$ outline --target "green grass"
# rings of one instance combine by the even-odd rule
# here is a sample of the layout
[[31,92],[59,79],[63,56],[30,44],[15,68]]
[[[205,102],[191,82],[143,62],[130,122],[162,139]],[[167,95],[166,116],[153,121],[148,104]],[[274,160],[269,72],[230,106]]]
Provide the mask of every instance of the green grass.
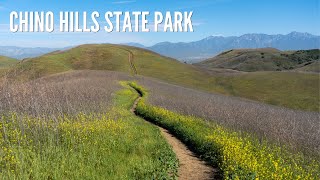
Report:
[[15,64],[18,63],[18,60],[12,58],[1,56],[0,57],[0,68],[6,68]]
[[1,116],[0,131],[0,169],[1,167],[0,176],[4,179],[167,179],[174,178],[177,172],[178,162],[172,150],[160,133],[159,129],[132,114],[128,109],[138,95],[134,90],[127,88],[118,92],[115,98],[114,108],[107,114],[80,114],[75,117],[65,117],[54,120],[28,117],[15,114]]
[[298,153],[292,153],[285,148],[287,147],[281,147],[271,143],[266,140],[259,140],[249,134],[242,132],[236,132],[214,123],[206,121],[202,119],[191,116],[186,116],[166,110],[166,109],[146,104],[147,92],[141,87],[134,83],[129,83],[131,86],[144,95],[143,99],[139,102],[136,110],[139,115],[167,129],[190,147],[202,157],[213,165],[218,166],[223,173],[224,179],[273,179],[277,180],[286,179],[317,179],[320,175],[320,165],[319,161],[312,160]]
[[9,67],[14,65],[18,63],[19,61],[15,59],[3,56],[0,56],[0,78],[7,70],[8,72]]
[[108,70],[132,73],[128,59],[130,50],[134,55],[134,63],[139,75],[156,78],[160,80],[174,84],[205,91],[243,97],[258,101],[290,108],[297,109],[315,111],[319,111],[319,95],[318,97],[319,84],[316,80],[318,75],[289,72],[278,73],[274,72],[248,73],[244,75],[240,74],[235,76],[217,74],[217,73],[212,74],[195,66],[182,63],[170,58],[164,57],[150,51],[127,46],[113,45],[83,45],[67,51],[51,53],[43,56],[26,60],[11,69],[10,78],[28,80],[62,72],[87,69],[92,70]]
[[281,51],[276,49],[270,48],[263,48],[259,49],[240,49],[230,50],[222,53],[214,57],[202,62],[196,64],[199,66],[203,66],[207,68],[223,68],[249,72],[264,71],[278,71],[296,69],[302,67],[307,64],[314,62],[319,61],[320,51],[319,49],[308,50],[290,51]]
[[250,99],[256,100],[270,104],[283,106],[288,107],[294,109],[300,109],[312,111],[319,111],[320,104],[319,93],[320,82],[318,74],[297,73],[291,72],[255,72],[257,73],[252,73],[235,76],[221,77],[216,79],[216,85],[220,86],[231,95],[243,97]]
[[105,70],[122,71],[126,72],[130,70],[130,67],[128,63],[128,56],[126,51],[110,45],[83,45],[64,52],[55,52],[35,58],[29,59],[24,61],[14,68],[15,73],[11,74],[16,78],[25,79],[32,79],[63,72],[74,70]]

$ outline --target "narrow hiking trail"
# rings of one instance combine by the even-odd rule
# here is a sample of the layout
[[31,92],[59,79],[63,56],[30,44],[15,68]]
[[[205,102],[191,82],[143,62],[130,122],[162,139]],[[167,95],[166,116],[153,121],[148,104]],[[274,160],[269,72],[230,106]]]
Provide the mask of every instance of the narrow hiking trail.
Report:
[[[219,174],[218,173],[218,170],[206,164],[206,162],[197,157],[191,150],[189,150],[187,146],[178,139],[175,137],[167,130],[158,126],[157,126],[160,130],[162,135],[171,146],[179,161],[178,175],[179,179],[184,180],[205,180],[214,179],[215,175]],[[137,70],[134,64],[133,58],[134,58],[133,54],[131,51],[127,50],[129,52],[128,61],[129,59],[130,66],[135,76],[136,74],[137,76]],[[142,98],[140,92],[139,94],[138,92],[139,96],[135,101],[131,109],[130,110],[134,115],[136,110],[137,105],[141,98]],[[145,120],[148,122],[150,121]]]
[[[192,151],[188,149],[188,147],[175,137],[167,130],[158,126],[157,126],[160,130],[162,135],[170,145],[171,146],[179,161],[178,176],[179,179],[184,180],[207,180],[214,179],[215,175],[219,174],[218,173],[218,170],[206,164],[206,162],[197,157]],[[142,97],[138,97],[135,101],[130,111],[135,114],[135,112],[137,105],[141,98]]]
[[137,75],[138,73],[134,63],[134,57],[132,52],[130,50],[129,53],[129,62],[134,75]]
[[129,50],[125,50],[129,53],[128,58],[129,62],[131,70],[132,70],[133,75],[137,75],[138,73],[134,63],[134,57],[133,53]]
[[179,179],[186,180],[205,180],[214,179],[214,175],[217,174],[217,170],[216,170],[197,157],[193,152],[189,150],[185,144],[184,144],[170,133],[169,131],[160,127],[159,128],[163,136],[172,147],[172,148],[176,155],[179,161],[178,175]]

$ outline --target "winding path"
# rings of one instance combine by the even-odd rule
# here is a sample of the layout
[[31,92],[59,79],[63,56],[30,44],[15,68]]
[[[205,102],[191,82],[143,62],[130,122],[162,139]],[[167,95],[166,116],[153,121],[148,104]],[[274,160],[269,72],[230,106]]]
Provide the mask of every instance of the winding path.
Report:
[[[178,139],[172,135],[169,131],[158,126],[160,130],[163,137],[167,140],[168,144],[170,144],[179,161],[178,175],[179,179],[184,180],[204,180],[215,179],[214,177],[218,174],[218,170],[206,164],[206,162],[197,157],[191,150],[189,150],[187,146]],[[134,57],[133,53],[129,50],[125,50],[130,53],[129,54],[128,60],[133,73],[136,75],[138,74],[135,66],[133,61]],[[135,112],[137,105],[141,98],[141,94],[138,93],[140,97],[137,98],[134,103],[130,111],[135,114],[137,114]]]
[[[160,130],[163,137],[167,140],[168,144],[170,144],[179,161],[178,175],[179,179],[184,180],[203,180],[216,179],[214,178],[217,174],[218,176],[218,171],[212,167],[208,165],[194,154],[191,150],[189,150],[187,146],[184,144],[178,139],[172,135],[169,131],[158,126]],[[142,98],[140,97],[138,98],[137,98],[133,105],[131,109],[131,112],[135,114],[135,110],[139,101]]]

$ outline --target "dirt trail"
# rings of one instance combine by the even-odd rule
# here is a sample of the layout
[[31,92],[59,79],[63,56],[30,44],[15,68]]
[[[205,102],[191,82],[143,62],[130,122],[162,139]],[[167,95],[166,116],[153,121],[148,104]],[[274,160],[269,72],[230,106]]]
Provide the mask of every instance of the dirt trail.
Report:
[[132,70],[134,75],[137,75],[138,73],[134,63],[134,56],[132,52],[128,50],[127,50],[129,53],[129,58],[128,56],[130,66]]
[[[163,136],[171,146],[177,157],[180,165],[178,169],[178,173],[179,179],[184,180],[201,180],[216,179],[214,178],[218,173],[218,171],[212,167],[208,165],[194,154],[193,152],[188,149],[188,147],[175,137],[168,131],[158,126]],[[135,66],[133,60],[134,57],[132,52],[128,50],[129,54],[129,58],[128,56],[130,66],[134,74],[137,75],[137,71]],[[130,111],[135,114],[135,111],[138,103],[141,98],[141,94],[135,101]]]
[[[184,180],[204,180],[215,179],[214,176],[218,174],[218,171],[212,167],[208,165],[203,161],[196,156],[193,152],[188,149],[186,145],[181,142],[180,140],[175,137],[167,130],[160,127],[159,128],[163,136],[171,146],[177,157],[180,165],[178,169],[178,173],[179,179]],[[141,98],[140,96],[139,98],[137,98],[132,107],[131,110],[132,113],[135,113],[135,111],[137,104]]]
[[134,63],[134,56],[133,52],[128,49],[119,47],[118,48],[124,51],[128,52],[128,59],[130,67],[131,70],[133,75],[138,75],[138,72],[136,67]]
[[217,174],[217,170],[208,165],[203,161],[200,159],[191,151],[179,140],[175,137],[167,130],[160,127],[159,128],[163,136],[172,147],[179,161],[180,167],[179,165],[178,173],[179,179],[184,180],[205,180],[214,179],[214,175]]

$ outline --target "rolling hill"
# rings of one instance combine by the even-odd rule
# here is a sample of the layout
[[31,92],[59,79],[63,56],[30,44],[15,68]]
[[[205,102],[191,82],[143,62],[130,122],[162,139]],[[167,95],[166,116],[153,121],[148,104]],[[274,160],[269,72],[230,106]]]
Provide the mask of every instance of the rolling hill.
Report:
[[[286,51],[281,51],[276,49],[270,48],[263,48],[261,49],[239,49],[226,51],[214,57],[204,61],[196,64],[196,65],[208,68],[220,68],[231,69],[241,71],[251,72],[256,71],[275,71],[290,70],[300,68],[301,72],[304,67],[319,61],[320,54],[320,50],[316,49],[312,50]],[[315,72],[318,72],[317,68],[314,68]],[[308,68],[312,71],[313,69]]]
[[320,73],[320,61],[315,61],[317,62],[311,62],[310,64],[306,64],[305,66],[295,69],[295,71],[310,72],[315,72]]
[[7,70],[8,70],[9,67],[19,62],[18,61],[18,60],[11,58],[3,56],[0,56],[0,76]]
[[[182,63],[176,60],[162,56],[148,50],[133,47],[107,44],[101,45],[84,45],[65,51],[58,51],[34,58],[23,60],[10,70],[8,77],[12,79],[28,80],[65,72],[79,70],[103,70],[124,72],[133,74],[131,61],[137,70],[138,75],[150,77],[173,84],[196,89],[208,92],[242,97],[267,103],[297,109],[315,111],[319,111],[319,100],[318,91],[319,83],[317,74],[310,74],[295,72],[267,72],[251,73],[231,72],[228,70],[221,70],[217,73],[197,66]],[[129,61],[131,55],[133,59]]]
[[[106,70],[132,73],[128,59],[130,51],[133,55],[134,59],[134,63],[138,70],[138,74],[140,75],[152,77],[175,83],[186,85],[199,85],[204,88],[209,89],[205,86],[210,82],[207,73],[191,65],[183,64],[176,60],[162,56],[153,52],[143,49],[127,46],[104,44],[101,45],[82,45],[66,51],[58,51],[34,58],[23,60],[13,69],[9,75],[11,77],[22,79],[32,79],[63,72],[75,70]],[[209,80],[204,82],[204,79]]]
[[17,63],[18,61],[18,60],[11,58],[3,56],[0,56],[0,68],[5,68],[12,65]]

